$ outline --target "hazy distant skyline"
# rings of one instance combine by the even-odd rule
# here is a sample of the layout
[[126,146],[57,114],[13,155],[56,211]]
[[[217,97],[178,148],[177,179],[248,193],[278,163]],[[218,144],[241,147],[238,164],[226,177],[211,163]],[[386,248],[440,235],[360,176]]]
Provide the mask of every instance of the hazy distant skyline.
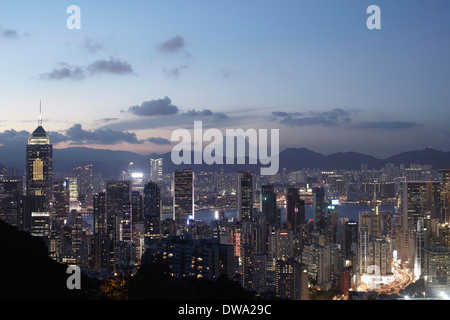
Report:
[[[0,145],[26,143],[26,136],[36,128],[41,98],[45,130],[50,132],[52,143],[58,148],[75,145],[131,151],[146,154],[171,151],[170,134],[176,128],[192,128],[194,120],[202,120],[205,127],[226,128],[280,129],[280,147],[303,147],[325,154],[341,151],[355,151],[383,158],[402,151],[422,149],[428,146],[450,152],[450,130],[448,124],[450,113],[450,0],[342,0],[222,1],[179,1],[57,1],[19,1],[0,4],[0,109]],[[382,9],[382,30],[366,29],[367,6],[377,4]],[[73,3],[81,7],[81,30],[70,30],[66,28],[67,7]]]

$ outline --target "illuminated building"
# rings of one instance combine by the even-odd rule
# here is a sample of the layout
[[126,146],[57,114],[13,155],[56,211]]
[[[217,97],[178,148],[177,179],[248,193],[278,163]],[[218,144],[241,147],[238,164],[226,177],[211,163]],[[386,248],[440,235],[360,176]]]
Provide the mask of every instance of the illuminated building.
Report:
[[261,211],[266,217],[268,224],[280,224],[280,218],[277,213],[278,213],[276,201],[276,195],[274,191],[274,185],[263,185],[261,189]]
[[253,267],[253,290],[258,293],[263,293],[266,289],[266,255],[264,254],[254,254],[252,259],[253,259],[252,263]]
[[82,225],[83,221],[81,213],[76,211],[77,210],[72,210],[71,213],[71,241],[72,241],[71,245],[73,253],[77,256],[79,256],[81,252],[82,240],[83,234],[83,230]]
[[128,181],[106,181],[106,211],[107,233],[111,242],[110,251],[110,266],[114,269],[135,255],[132,251],[132,217],[131,194],[131,183]]
[[323,187],[318,187],[320,188],[315,188],[313,189],[314,199],[314,225],[317,231],[323,229],[324,225],[325,212],[326,208],[325,199],[325,191]]
[[106,193],[102,192],[97,194],[93,196],[93,233],[90,244],[89,268],[93,270],[104,270],[108,269],[110,264],[109,260],[110,250],[110,244],[109,237],[107,231],[106,206]]
[[336,205],[331,205],[331,204],[327,206],[327,232],[331,243],[336,243],[336,237],[338,218],[338,210]]
[[276,235],[276,244],[275,259],[278,260],[286,260],[292,257],[293,257],[293,234],[292,230],[277,230]]
[[254,289],[254,263],[253,259],[254,253],[253,246],[250,244],[244,243],[246,244],[241,245],[241,253],[240,257],[241,261],[242,285],[245,289],[250,290]]
[[20,227],[21,225],[21,210],[22,188],[22,182],[17,180],[0,180],[0,219],[4,221],[13,226]]
[[70,211],[69,206],[69,178],[65,178],[67,179],[53,180],[52,195],[52,215],[53,219],[59,220],[61,221],[66,220],[68,216]]
[[450,248],[440,245],[434,245],[424,250],[424,267],[423,274],[426,286],[436,294],[440,294],[442,292],[449,294],[450,292]]
[[50,233],[50,213],[48,212],[32,212],[31,215],[31,235],[38,237],[45,238],[49,237]]
[[78,211],[80,208],[79,198],[78,187],[78,179],[72,176],[69,180],[69,203],[70,211],[74,210]]
[[317,262],[317,285],[323,289],[328,290],[332,287],[337,285],[337,281],[339,277],[343,264],[342,259],[339,248],[337,244],[327,244],[329,245],[319,246],[317,248],[318,257]]
[[161,207],[160,189],[156,182],[150,182],[145,185],[143,195],[143,212],[145,245],[149,245],[153,243],[158,239],[160,235]]
[[150,181],[160,184],[163,180],[163,160],[162,158],[152,159],[154,158],[150,159]]
[[[433,212],[435,212],[441,203],[441,195],[440,190],[441,186],[440,182],[422,181],[410,182],[403,182],[401,186],[401,205],[400,209],[402,233],[402,242],[400,245],[400,259],[406,263],[408,263],[411,269],[414,269],[415,257],[418,251],[416,237],[418,222],[423,219],[424,232]],[[426,242],[424,245],[429,246]]]
[[184,228],[187,224],[189,219],[194,219],[195,215],[194,198],[194,171],[192,170],[186,169],[182,171],[175,171],[173,174],[174,191],[173,194],[173,220],[175,220],[178,229]]
[[444,222],[450,224],[450,169],[440,169],[442,170],[438,170],[439,174],[441,177],[441,188],[444,212],[443,217]]
[[87,165],[77,167],[72,170],[72,177],[76,179],[77,183],[77,194],[78,192],[77,200],[82,202],[86,199],[92,198],[93,192],[93,167],[92,163]]
[[344,296],[347,297],[349,296],[349,291],[351,287],[351,273],[349,269],[350,268],[345,268],[341,270],[340,277],[340,288]]
[[26,194],[29,196],[46,196],[47,209],[51,198],[52,185],[53,167],[53,160],[52,147],[49,136],[42,126],[42,119],[40,115],[38,123],[38,127],[28,136],[28,143],[26,147]]
[[232,246],[220,244],[215,240],[206,238],[200,239],[194,239],[183,234],[182,236],[172,236],[162,239],[156,243],[156,247],[152,254],[154,258],[161,258],[166,264],[171,275],[178,278],[190,277],[199,278],[203,278],[211,280],[216,280],[222,275],[228,279],[232,279],[234,275],[234,259]]
[[299,192],[298,188],[290,188],[287,190],[286,201],[286,213],[288,228],[294,231],[294,237],[298,239],[300,235],[301,229],[301,225],[305,223],[305,201],[300,199]]
[[253,176],[251,172],[238,172],[237,191],[237,213],[238,221],[251,221],[253,216]]
[[284,260],[280,260],[276,261],[275,268],[275,290],[276,296],[282,299],[295,300],[309,300],[308,283],[308,271],[306,266],[292,259]]

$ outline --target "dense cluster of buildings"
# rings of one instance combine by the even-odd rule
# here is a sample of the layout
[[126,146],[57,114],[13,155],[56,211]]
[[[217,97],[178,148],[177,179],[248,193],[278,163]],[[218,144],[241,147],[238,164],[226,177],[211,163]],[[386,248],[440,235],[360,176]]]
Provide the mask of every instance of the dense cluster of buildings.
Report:
[[[418,279],[424,279],[427,288],[434,292],[450,292],[450,169],[437,170],[421,165],[402,166],[388,165],[380,169],[342,170],[326,171],[311,168],[290,172],[283,170],[274,176],[262,176],[247,172],[196,172],[187,169],[164,174],[162,159],[149,159],[150,176],[134,171],[133,164],[115,180],[104,180],[93,172],[93,165],[87,164],[73,169],[69,175],[53,173],[52,144],[40,121],[38,128],[30,135],[26,149],[26,167],[25,178],[12,179],[9,173],[0,177],[0,219],[43,239],[47,244],[50,256],[59,262],[78,265],[93,277],[108,277],[115,274],[133,274],[143,260],[164,262],[174,277],[192,277],[216,280],[221,277],[240,282],[243,287],[262,296],[296,300],[308,299],[311,291],[340,289],[345,297],[352,291],[377,289],[396,278],[396,268],[401,268]],[[355,219],[339,215],[342,204],[346,206],[363,206],[368,209],[361,211]],[[209,210],[215,214],[209,219],[199,219],[198,215]],[[382,210],[383,205],[390,205],[393,210]],[[313,214],[308,219],[307,211]]]

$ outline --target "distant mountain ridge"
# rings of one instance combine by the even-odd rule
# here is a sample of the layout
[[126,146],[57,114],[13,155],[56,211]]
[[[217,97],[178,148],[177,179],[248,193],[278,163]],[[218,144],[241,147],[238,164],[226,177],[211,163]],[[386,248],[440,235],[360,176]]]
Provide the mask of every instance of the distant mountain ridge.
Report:
[[[171,160],[171,153],[143,155],[127,151],[117,151],[84,147],[72,147],[63,149],[54,149],[54,172],[70,173],[73,167],[92,163],[95,171],[100,171],[104,177],[113,179],[118,177],[122,171],[126,171],[130,162],[133,162],[135,168],[145,174],[149,173],[149,159],[157,157],[163,158],[163,168],[165,173],[188,168],[198,171],[219,171],[222,167],[225,172],[250,171],[259,172],[260,164],[251,165],[246,158],[246,164],[240,164],[226,165],[209,165],[203,164],[183,165],[174,165]],[[396,165],[404,164],[406,166],[413,164],[431,165],[433,169],[450,168],[450,153],[428,148],[422,150],[402,152],[385,159],[379,159],[369,155],[355,152],[339,152],[328,155],[324,155],[305,148],[288,148],[280,152],[280,172],[284,167],[289,171],[307,168],[319,168],[325,170],[341,169],[352,170],[359,170],[362,164],[366,164],[371,169],[379,169],[388,163],[392,163]],[[12,168],[25,169],[25,146],[1,146],[0,151],[0,164]]]

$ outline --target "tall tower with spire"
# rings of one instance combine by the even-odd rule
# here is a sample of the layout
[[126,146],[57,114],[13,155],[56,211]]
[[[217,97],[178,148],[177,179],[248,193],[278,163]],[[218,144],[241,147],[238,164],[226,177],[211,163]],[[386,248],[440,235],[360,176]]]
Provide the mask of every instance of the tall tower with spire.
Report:
[[26,150],[26,194],[29,196],[46,196],[45,202],[48,204],[50,200],[52,187],[53,166],[52,147],[49,136],[42,126],[42,111],[40,103],[40,111],[38,121],[38,127],[29,135]]

